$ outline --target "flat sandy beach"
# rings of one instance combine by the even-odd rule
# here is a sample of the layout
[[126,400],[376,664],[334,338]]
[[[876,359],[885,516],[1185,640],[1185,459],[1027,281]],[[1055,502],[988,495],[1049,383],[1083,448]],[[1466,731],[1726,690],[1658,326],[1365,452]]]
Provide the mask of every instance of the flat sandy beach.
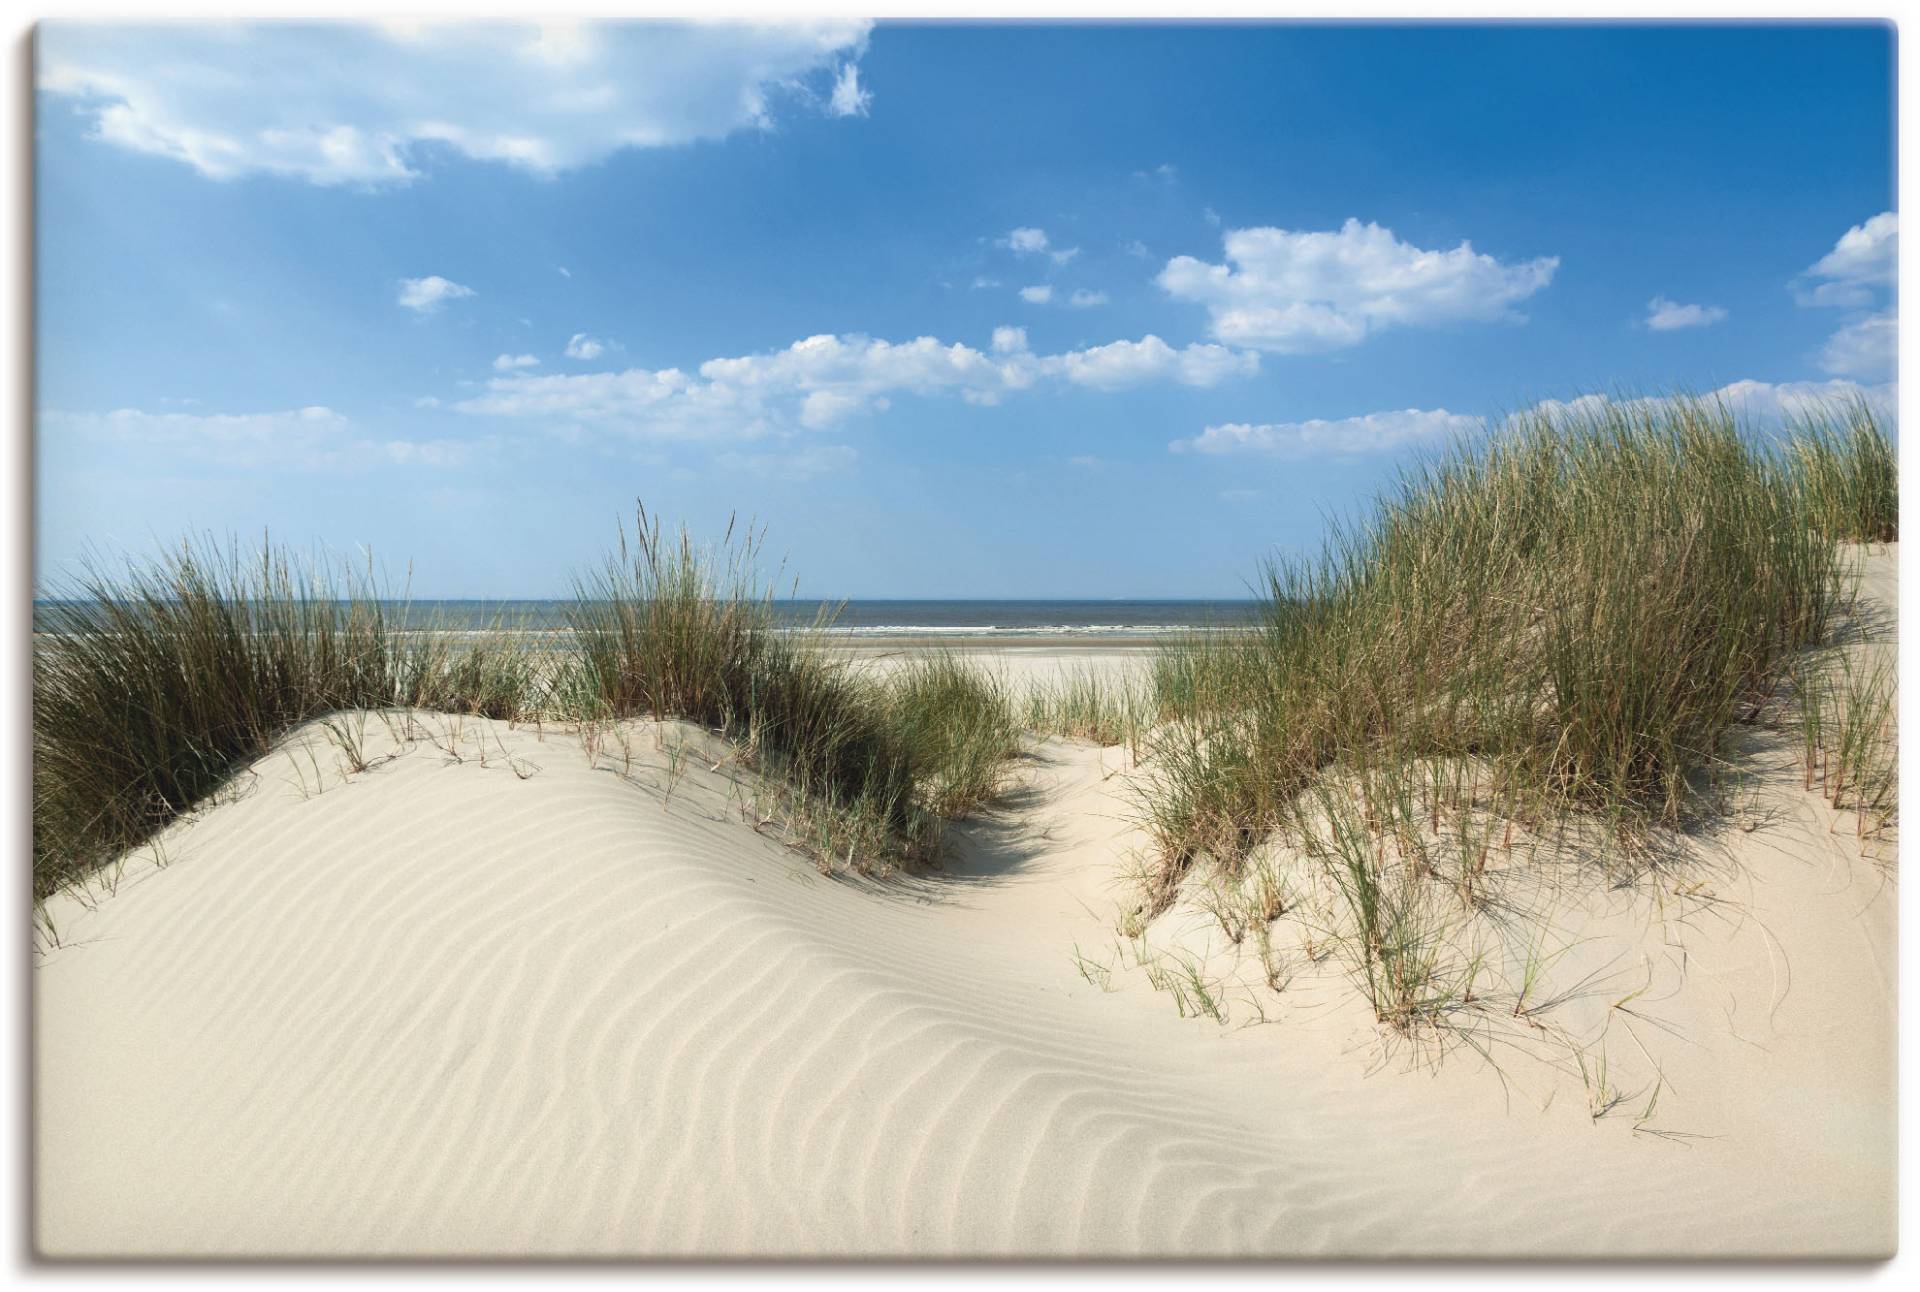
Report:
[[[1618,887],[1540,879],[1508,942],[1488,932],[1488,955],[1515,956],[1544,928],[1555,945],[1542,1015],[1488,1020],[1468,1037],[1403,1038],[1377,1025],[1340,960],[1286,947],[1291,977],[1276,991],[1194,900],[1183,900],[1135,939],[1117,932],[1129,859],[1144,846],[1132,799],[1148,774],[1123,748],[1035,741],[1002,803],[961,828],[944,870],[884,880],[829,878],[760,829],[725,750],[693,727],[636,723],[595,745],[571,730],[425,717],[416,731],[368,722],[369,771],[343,773],[332,746],[303,730],[93,891],[54,899],[34,972],[34,1236],[46,1256],[891,1256],[1884,1256],[1894,1245],[1895,892],[1890,849],[1862,847],[1847,816],[1806,791],[1784,745],[1755,748],[1747,799],[1670,870]],[[1141,644],[995,650],[986,658],[1025,678],[1064,666],[1139,667]],[[1894,557],[1871,553],[1861,603],[1893,650]],[[1195,964],[1226,1019],[1178,1008],[1162,974]]]

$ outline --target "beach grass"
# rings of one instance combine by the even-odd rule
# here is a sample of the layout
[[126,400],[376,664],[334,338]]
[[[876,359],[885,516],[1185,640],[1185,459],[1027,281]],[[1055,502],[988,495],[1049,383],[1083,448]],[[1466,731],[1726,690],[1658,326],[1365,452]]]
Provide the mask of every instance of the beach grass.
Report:
[[894,724],[912,751],[925,805],[939,817],[960,817],[976,811],[998,797],[1006,787],[1020,744],[1021,731],[1006,684],[988,671],[946,650],[910,656],[885,680]]
[[851,669],[821,648],[826,616],[810,629],[780,632],[773,621],[772,584],[759,571],[763,534],[729,528],[718,546],[703,549],[684,529],[671,537],[641,508],[635,525],[601,567],[578,580],[567,618],[586,684],[585,700],[599,719],[682,719],[707,727],[742,745],[752,763],[791,792],[789,808],[808,817],[808,829],[795,834],[818,859],[843,858],[855,869],[880,869],[927,852],[937,833],[935,818],[924,808],[917,757],[925,734],[908,728],[913,711],[894,705],[882,684]]
[[[1673,398],[1544,406],[1403,475],[1359,523],[1337,524],[1319,554],[1267,564],[1259,628],[1250,634],[1197,634],[1162,651],[1152,672],[1156,726],[1137,811],[1153,842],[1135,924],[1168,907],[1196,866],[1236,877],[1256,850],[1274,838],[1319,862],[1344,901],[1357,974],[1381,1021],[1405,1025],[1443,1010],[1457,994],[1434,958],[1442,929],[1480,901],[1489,852],[1571,818],[1599,826],[1610,873],[1632,869],[1660,834],[1693,827],[1714,815],[1734,729],[1758,721],[1785,675],[1832,632],[1847,568],[1835,540],[1894,538],[1893,450],[1871,407],[1859,404],[1801,420],[1783,441],[1755,433],[1717,402]],[[1877,820],[1891,815],[1890,684],[1877,672],[1813,674],[1806,686],[1809,778]]]
[[34,670],[34,891],[41,898],[147,841],[301,724],[353,712],[402,710],[606,726],[637,718],[688,720],[732,740],[764,782],[755,793],[791,842],[829,867],[880,872],[936,853],[943,819],[975,811],[1002,790],[1019,735],[1007,695],[996,679],[951,657],[920,659],[889,681],[866,676],[823,647],[830,618],[798,631],[776,628],[768,583],[760,577],[761,535],[729,532],[714,548],[699,547],[685,531],[669,538],[644,510],[608,559],[578,579],[562,632],[502,620],[478,630],[405,622],[372,573],[266,546],[258,556],[202,540],[117,571],[98,561],[37,606]]
[[1033,682],[1023,694],[1022,724],[1033,733],[1087,741],[1109,747],[1124,745],[1136,747],[1144,731],[1152,724],[1147,691],[1130,679],[1089,665],[1064,667],[1053,678]]
[[1811,523],[1822,533],[1838,541],[1891,543],[1898,538],[1898,461],[1893,445],[1884,433],[1873,407],[1862,400],[1813,412],[1800,417],[1791,442],[1792,470]]
[[531,701],[537,672],[508,645],[467,645],[454,650],[443,636],[396,633],[374,572],[268,548],[257,556],[198,540],[112,573],[97,559],[37,608],[33,676],[33,871],[36,896],[44,895],[139,844],[210,794],[294,726],[337,711],[423,704],[464,712],[513,714]]

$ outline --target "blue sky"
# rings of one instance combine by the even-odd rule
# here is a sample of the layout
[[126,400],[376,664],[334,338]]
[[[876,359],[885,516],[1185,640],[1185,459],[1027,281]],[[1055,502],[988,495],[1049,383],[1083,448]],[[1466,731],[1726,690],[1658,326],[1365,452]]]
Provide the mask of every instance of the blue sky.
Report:
[[1891,28],[889,26],[839,22],[785,27],[41,27],[37,54],[38,574],[47,581],[89,548],[142,551],[191,531],[363,551],[427,596],[552,596],[606,547],[635,502],[715,536],[731,511],[759,519],[808,596],[1215,596],[1241,593],[1264,552],[1307,549],[1406,464],[1507,409],[1598,392],[1726,388],[1759,420],[1820,394],[1893,395],[1894,257]]

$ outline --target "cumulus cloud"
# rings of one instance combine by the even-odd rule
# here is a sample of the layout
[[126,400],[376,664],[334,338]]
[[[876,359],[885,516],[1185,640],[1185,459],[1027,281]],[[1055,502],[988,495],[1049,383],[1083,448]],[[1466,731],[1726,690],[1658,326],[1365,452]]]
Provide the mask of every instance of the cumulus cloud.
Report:
[[447,301],[476,296],[472,289],[436,275],[422,278],[400,280],[397,302],[400,306],[422,314],[435,312]]
[[1114,390],[1161,380],[1173,380],[1189,386],[1211,387],[1235,377],[1249,376],[1258,371],[1258,355],[1249,351],[1234,351],[1220,345],[1196,344],[1177,350],[1151,333],[1138,341],[1120,341],[1050,357],[1042,362],[1048,373],[1056,373],[1073,383],[1101,389]]
[[1820,366],[1824,372],[1856,377],[1881,378],[1891,376],[1897,365],[1897,320],[1893,311],[1889,310],[1868,317],[1843,327],[1830,338],[1821,351]]
[[538,366],[540,361],[536,356],[529,354],[514,355],[502,354],[495,358],[492,365],[495,371],[505,372],[530,368]]
[[564,352],[566,356],[577,360],[588,361],[598,358],[608,349],[608,343],[582,332],[573,334],[566,345]]
[[232,414],[194,414],[125,408],[105,413],[80,413],[51,410],[41,416],[42,426],[63,435],[87,438],[123,451],[144,448],[190,457],[213,466],[234,469],[364,470],[390,465],[454,466],[466,462],[477,448],[490,447],[495,441],[451,439],[419,440],[384,438],[357,426],[350,418],[322,405],[290,410]]
[[1103,291],[1097,291],[1082,288],[1074,290],[1065,303],[1072,308],[1090,308],[1106,304],[1109,299],[1108,294]]
[[1019,289],[1020,298],[1030,304],[1046,304],[1052,301],[1053,295],[1053,288],[1048,285],[1033,285]]
[[1258,455],[1288,457],[1373,453],[1414,445],[1447,443],[1458,436],[1485,428],[1483,417],[1452,413],[1444,409],[1404,409],[1330,420],[1321,419],[1284,423],[1231,423],[1209,426],[1197,437],[1173,441],[1169,447],[1178,453]]
[[1728,312],[1722,307],[1713,305],[1683,304],[1662,296],[1657,296],[1648,303],[1645,327],[1655,331],[1667,331],[1710,326],[1725,319]]
[[1833,307],[1854,311],[1846,323],[1827,340],[1817,359],[1822,370],[1831,374],[1872,378],[1891,376],[1897,362],[1897,317],[1891,304],[1869,313],[1883,291],[1890,297],[1897,273],[1898,225],[1896,213],[1884,212],[1843,233],[1832,250],[1802,273],[1790,286],[1799,305]]
[[1284,354],[1347,348],[1388,327],[1521,319],[1514,307],[1549,284],[1560,262],[1555,256],[1508,264],[1474,250],[1468,241],[1446,251],[1425,250],[1402,241],[1384,227],[1350,218],[1337,232],[1294,231],[1268,227],[1231,230],[1224,236],[1225,264],[1211,264],[1185,255],[1169,261],[1157,281],[1173,298],[1206,305],[1214,336],[1221,341]]
[[469,158],[550,174],[598,161],[622,148],[668,146],[721,138],[742,128],[770,128],[784,106],[850,116],[870,103],[856,72],[872,24],[863,19],[775,23],[483,22],[103,24],[49,21],[38,31],[38,88],[67,101],[92,120],[94,137],[121,147],[175,159],[214,179],[268,173],[323,184],[393,185],[417,178],[426,149],[443,146]]
[[1859,308],[1871,305],[1876,288],[1892,286],[1896,274],[1898,250],[1898,222],[1896,213],[1884,212],[1849,230],[1838,239],[1833,249],[1807,269],[1793,285],[1796,300],[1802,305]]
[[747,439],[831,428],[863,414],[885,411],[895,396],[952,397],[987,406],[1045,382],[1110,391],[1161,380],[1203,388],[1258,371],[1258,355],[1209,343],[1175,348],[1156,336],[1051,355],[1032,354],[1023,329],[996,328],[990,352],[922,337],[900,344],[857,335],[809,337],[779,351],[708,360],[694,373],[672,369],[556,375],[506,374],[490,379],[483,393],[453,405],[464,413],[559,423],[594,424],[664,439]]

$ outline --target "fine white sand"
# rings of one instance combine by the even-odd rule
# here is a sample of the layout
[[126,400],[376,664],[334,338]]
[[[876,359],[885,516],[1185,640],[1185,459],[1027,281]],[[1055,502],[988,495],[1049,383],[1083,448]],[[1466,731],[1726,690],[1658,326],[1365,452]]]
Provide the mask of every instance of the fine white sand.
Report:
[[[1161,916],[1138,944],[1116,934],[1138,778],[1121,751],[1042,741],[1003,808],[965,828],[946,872],[882,882],[829,879],[743,816],[744,778],[702,732],[639,723],[590,752],[578,733],[436,718],[414,733],[366,725],[370,770],[346,773],[339,741],[309,727],[93,895],[55,900],[35,973],[34,1234],[43,1255],[419,1256],[1886,1255],[1894,1246],[1894,896],[1889,856],[1864,856],[1850,819],[1804,791],[1781,742],[1754,751],[1755,780],[1731,827],[1674,870],[1627,886],[1540,880],[1555,901],[1544,924],[1566,952],[1550,967],[1553,1031],[1497,1018],[1446,1052],[1381,1033],[1338,960],[1295,955],[1293,981],[1274,993],[1191,901]],[[1229,1022],[1181,1016],[1136,958],[1185,958],[1222,985]],[[1891,632],[1892,555],[1880,552],[1864,584]]]

